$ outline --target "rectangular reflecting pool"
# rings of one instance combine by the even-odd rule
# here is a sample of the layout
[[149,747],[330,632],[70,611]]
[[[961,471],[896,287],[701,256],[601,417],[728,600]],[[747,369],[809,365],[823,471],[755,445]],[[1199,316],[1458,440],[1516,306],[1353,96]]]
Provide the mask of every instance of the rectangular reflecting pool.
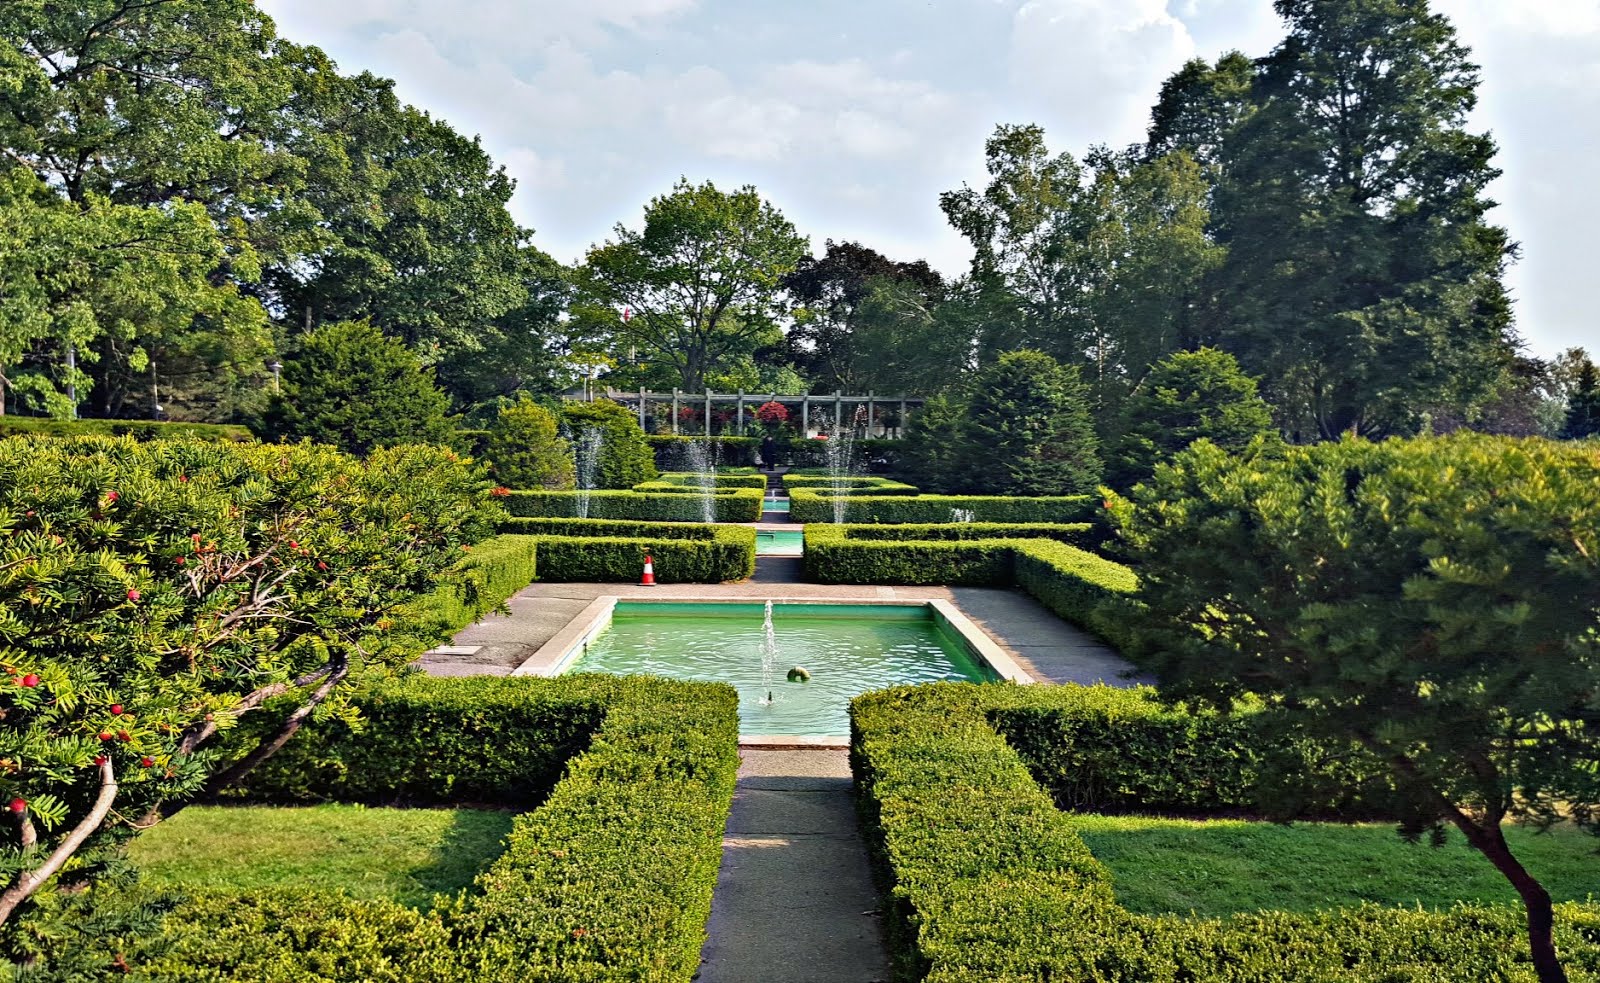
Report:
[[790,511],[790,500],[787,498],[769,498],[764,498],[762,508],[764,512],[781,512],[786,513]]
[[[740,734],[816,737],[848,737],[848,701],[863,692],[901,684],[940,681],[994,681],[1002,677],[963,631],[942,608],[923,603],[885,604],[773,603],[771,617],[775,657],[764,660],[766,606],[765,602],[616,602],[609,621],[572,652],[560,671],[658,675],[684,680],[728,682],[739,691]],[[803,680],[789,670],[799,668],[810,678]]]

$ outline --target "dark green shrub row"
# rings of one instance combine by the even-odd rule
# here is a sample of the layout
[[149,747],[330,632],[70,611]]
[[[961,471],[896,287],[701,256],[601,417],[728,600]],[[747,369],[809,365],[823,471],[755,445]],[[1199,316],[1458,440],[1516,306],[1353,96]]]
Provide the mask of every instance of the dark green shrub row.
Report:
[[[1117,905],[1108,871],[1096,861],[1010,744],[988,723],[991,715],[1083,699],[1072,687],[1012,687],[936,684],[872,692],[852,702],[852,763],[870,847],[889,887],[887,925],[897,980],[948,983],[1031,981],[1298,983],[1310,980],[1410,983],[1438,980],[1531,980],[1522,912],[1516,907],[1462,907],[1447,913],[1366,907],[1306,915],[1267,912],[1219,920],[1135,915]],[[1571,970],[1600,970],[1600,911],[1591,906],[1558,905],[1557,941]],[[1116,714],[1118,697],[1105,697],[1107,713]]]
[[874,476],[850,476],[836,479],[826,474],[804,473],[786,473],[782,480],[786,489],[809,488],[825,492],[831,491],[836,487],[849,490],[864,489],[893,489],[894,491],[876,492],[880,494],[914,494],[918,491],[914,486],[886,478]]
[[[667,522],[699,522],[703,519],[700,496],[687,494],[683,488],[645,493],[631,491],[593,491],[589,493],[589,517],[596,518]],[[525,517],[576,517],[579,493],[570,491],[514,491],[504,501],[511,515]],[[763,492],[753,489],[719,489],[714,492],[715,522],[752,523],[760,520]]]
[[521,536],[560,536],[638,538],[664,538],[694,540],[711,540],[717,527],[703,523],[649,522],[625,520],[558,518],[525,518],[513,517],[501,521],[499,532]]
[[[1061,617],[1092,632],[1124,651],[1131,649],[1131,632],[1138,623],[1137,578],[1129,568],[1054,538],[1025,538],[908,540],[890,539],[870,527],[819,523],[805,527],[804,569],[808,580],[819,583],[973,586],[1020,586]],[[1047,524],[1034,529],[1067,532],[1086,528],[1085,524]],[[965,524],[942,527],[953,531]]]
[[719,464],[743,466],[754,464],[762,440],[758,437],[736,436],[714,436],[670,435],[647,435],[647,439],[654,452],[658,467],[663,471],[682,467],[685,449],[694,444],[705,444],[708,440],[715,449]]
[[754,527],[736,526],[714,527],[711,538],[682,538],[660,535],[644,537],[611,537],[537,536],[539,579],[546,582],[637,582],[641,575],[644,555],[650,552],[657,581],[663,583],[717,583],[747,579],[754,573],[756,538]]
[[[505,983],[538,980],[688,982],[697,971],[738,764],[736,696],[729,686],[582,674],[550,680],[525,678],[414,679],[378,685],[357,697],[367,723],[358,734],[336,721],[317,724],[284,751],[288,766],[328,781],[328,793],[365,800],[456,801],[543,805],[516,818],[505,853],[477,879],[477,894],[446,901],[427,913],[413,913],[389,903],[283,892],[200,898],[172,911],[150,978],[187,981],[246,980],[275,983],[365,980],[430,983],[468,979]],[[254,785],[258,795],[275,791],[269,773]],[[297,782],[282,792],[295,799],[308,791]]]
[[[996,496],[922,495],[901,496],[872,494],[849,496],[846,517],[848,522],[869,523],[946,523],[955,521],[955,510],[970,511],[974,521],[1002,523],[1064,523],[1085,521],[1092,513],[1090,496],[1020,497]],[[833,498],[818,489],[796,488],[791,491],[791,516],[794,522],[820,523],[833,521]]]
[[[714,475],[714,487],[718,489],[739,488],[751,488],[764,489],[768,486],[765,475],[741,470],[733,472],[717,471]],[[699,489],[705,486],[703,475],[691,472],[665,472],[658,476],[657,483],[683,486]],[[635,486],[635,490],[646,490],[640,486]]]
[[457,632],[498,607],[514,594],[533,582],[537,576],[536,549],[527,537],[502,535],[477,543],[451,576],[430,593],[407,605],[398,612],[396,620],[406,626],[397,634],[421,650],[446,641]]
[[87,436],[130,436],[139,441],[180,438],[196,438],[237,442],[251,442],[256,439],[247,426],[131,420],[107,420],[97,419],[61,420],[0,415],[0,437],[22,434],[68,437]]
[[1091,538],[1096,527],[1090,523],[973,523],[855,525],[845,526],[846,539],[858,541],[928,541],[994,539],[1049,539],[1079,545]]

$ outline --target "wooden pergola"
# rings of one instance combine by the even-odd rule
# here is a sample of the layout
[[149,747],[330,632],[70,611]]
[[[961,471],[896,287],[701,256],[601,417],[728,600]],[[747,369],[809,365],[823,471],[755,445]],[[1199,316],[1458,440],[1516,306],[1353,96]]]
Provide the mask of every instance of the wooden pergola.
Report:
[[[838,389],[833,394],[811,395],[792,395],[749,393],[716,393],[708,389],[703,393],[693,393],[675,389],[669,394],[640,390],[636,392],[607,390],[604,397],[634,409],[643,428],[651,406],[670,404],[672,434],[680,434],[680,407],[704,407],[701,422],[703,434],[710,435],[714,403],[734,404],[734,425],[737,432],[743,433],[747,410],[772,401],[790,407],[799,406],[801,433],[810,434],[813,408],[826,416],[833,427],[841,426],[847,408],[858,411],[865,407],[865,433],[870,436],[881,420],[880,411],[885,408],[898,409],[895,437],[900,437],[910,408],[923,406],[924,398],[903,395],[881,396],[870,392],[864,395],[847,395]],[[888,436],[890,428],[886,426],[884,436]]]

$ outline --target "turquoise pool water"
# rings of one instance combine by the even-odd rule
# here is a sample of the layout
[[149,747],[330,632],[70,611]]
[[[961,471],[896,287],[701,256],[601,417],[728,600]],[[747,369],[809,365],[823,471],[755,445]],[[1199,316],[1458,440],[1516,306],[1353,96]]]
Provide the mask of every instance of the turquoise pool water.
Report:
[[758,556],[803,556],[804,534],[802,529],[777,531],[757,530],[756,552]]
[[782,512],[786,513],[790,511],[790,500],[787,498],[767,498],[763,500],[763,512]]
[[[963,641],[944,630],[925,606],[828,605],[774,605],[773,622],[778,655],[769,674],[763,667],[763,603],[618,603],[610,624],[565,671],[657,675],[686,680],[728,682],[738,690],[741,734],[848,737],[848,701],[860,693],[899,684],[949,680],[993,681],[996,674],[969,653]],[[785,677],[794,665],[810,672],[810,682],[791,682]]]

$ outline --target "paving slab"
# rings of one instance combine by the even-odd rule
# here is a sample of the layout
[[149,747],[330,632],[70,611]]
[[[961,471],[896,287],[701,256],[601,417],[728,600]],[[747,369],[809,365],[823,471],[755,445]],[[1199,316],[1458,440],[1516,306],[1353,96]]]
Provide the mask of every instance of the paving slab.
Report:
[[724,848],[698,981],[710,983],[887,983],[890,975],[878,908],[879,902],[856,822],[845,751],[744,751]]

